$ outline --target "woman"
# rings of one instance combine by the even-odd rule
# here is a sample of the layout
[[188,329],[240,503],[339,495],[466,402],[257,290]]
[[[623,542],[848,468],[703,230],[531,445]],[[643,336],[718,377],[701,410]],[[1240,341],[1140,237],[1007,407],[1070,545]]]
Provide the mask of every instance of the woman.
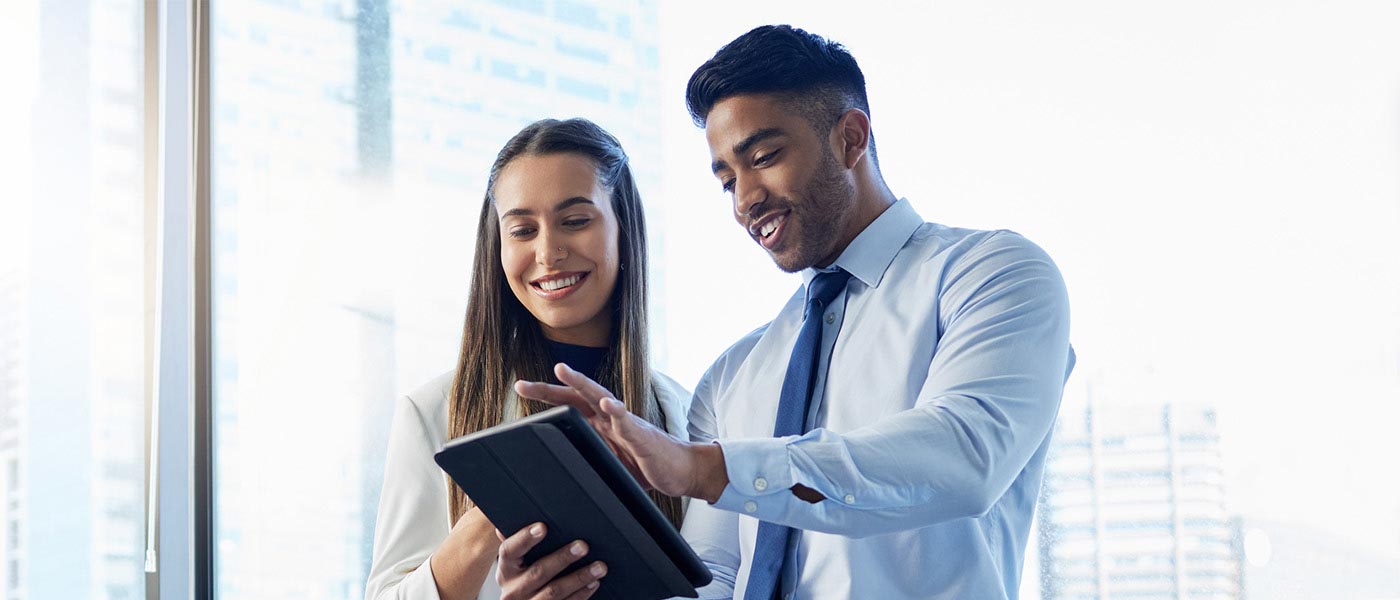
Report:
[[[562,361],[621,394],[629,410],[677,435],[683,435],[689,393],[665,376],[650,371],[647,358],[646,289],[646,240],[642,206],[625,154],[616,139],[588,120],[543,120],[527,126],[504,146],[492,167],[479,220],[471,291],[457,367],[399,401],[391,430],[366,598],[499,598],[493,570],[499,542],[494,526],[436,466],[432,454],[447,440],[546,409],[548,405],[516,397],[510,387],[515,380],[553,381],[552,365]],[[653,500],[679,529],[683,505],[679,499],[653,493]]]

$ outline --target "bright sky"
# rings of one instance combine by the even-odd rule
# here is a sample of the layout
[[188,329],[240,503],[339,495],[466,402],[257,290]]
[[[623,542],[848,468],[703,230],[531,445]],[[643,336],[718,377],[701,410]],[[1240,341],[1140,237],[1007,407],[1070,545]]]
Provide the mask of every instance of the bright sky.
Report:
[[729,218],[728,201],[708,172],[708,149],[684,112],[682,93],[689,73],[720,46],[757,24],[788,22],[845,43],[865,70],[882,167],[894,193],[910,198],[926,219],[952,225],[1019,230],[1055,256],[1071,289],[1079,364],[1065,403],[1083,403],[1089,381],[1100,401],[1118,403],[1180,401],[1215,405],[1219,410],[1231,505],[1249,517],[1308,523],[1400,560],[1400,440],[1393,430],[1400,415],[1400,193],[1400,5],[1385,3],[1174,2],[1153,7],[1112,2],[888,4],[715,2],[662,4],[662,54],[667,198],[685,198],[660,226],[667,237],[668,311],[670,338],[690,351],[671,350],[669,370],[690,385],[728,344],[772,316],[800,281],[781,274]]

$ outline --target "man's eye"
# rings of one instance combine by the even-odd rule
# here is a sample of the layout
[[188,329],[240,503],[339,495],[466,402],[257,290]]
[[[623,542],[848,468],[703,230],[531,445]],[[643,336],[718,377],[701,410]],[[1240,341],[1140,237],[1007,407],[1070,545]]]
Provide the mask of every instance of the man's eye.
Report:
[[755,158],[754,163],[756,166],[760,166],[766,164],[770,162],[778,155],[780,151],[775,151]]
[[735,180],[730,179],[722,182],[722,188],[723,192],[728,193],[733,193],[735,184]]

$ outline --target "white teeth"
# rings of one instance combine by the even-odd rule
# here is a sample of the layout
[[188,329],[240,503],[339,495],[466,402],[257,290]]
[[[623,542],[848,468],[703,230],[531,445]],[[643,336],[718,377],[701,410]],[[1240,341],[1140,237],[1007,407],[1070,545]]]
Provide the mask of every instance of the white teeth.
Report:
[[543,281],[539,284],[542,289],[546,291],[553,291],[574,285],[581,279],[581,275],[574,275],[566,278]]
[[777,227],[780,219],[775,219],[765,224],[760,230],[760,235],[763,237],[768,237]]

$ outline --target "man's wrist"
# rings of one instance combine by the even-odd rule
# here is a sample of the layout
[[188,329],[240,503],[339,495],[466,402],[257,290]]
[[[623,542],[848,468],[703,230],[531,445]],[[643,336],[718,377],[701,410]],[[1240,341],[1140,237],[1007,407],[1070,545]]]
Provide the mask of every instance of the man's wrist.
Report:
[[694,443],[691,447],[696,460],[696,479],[692,488],[686,495],[707,501],[712,504],[717,501],[729,483],[722,447],[715,443]]

